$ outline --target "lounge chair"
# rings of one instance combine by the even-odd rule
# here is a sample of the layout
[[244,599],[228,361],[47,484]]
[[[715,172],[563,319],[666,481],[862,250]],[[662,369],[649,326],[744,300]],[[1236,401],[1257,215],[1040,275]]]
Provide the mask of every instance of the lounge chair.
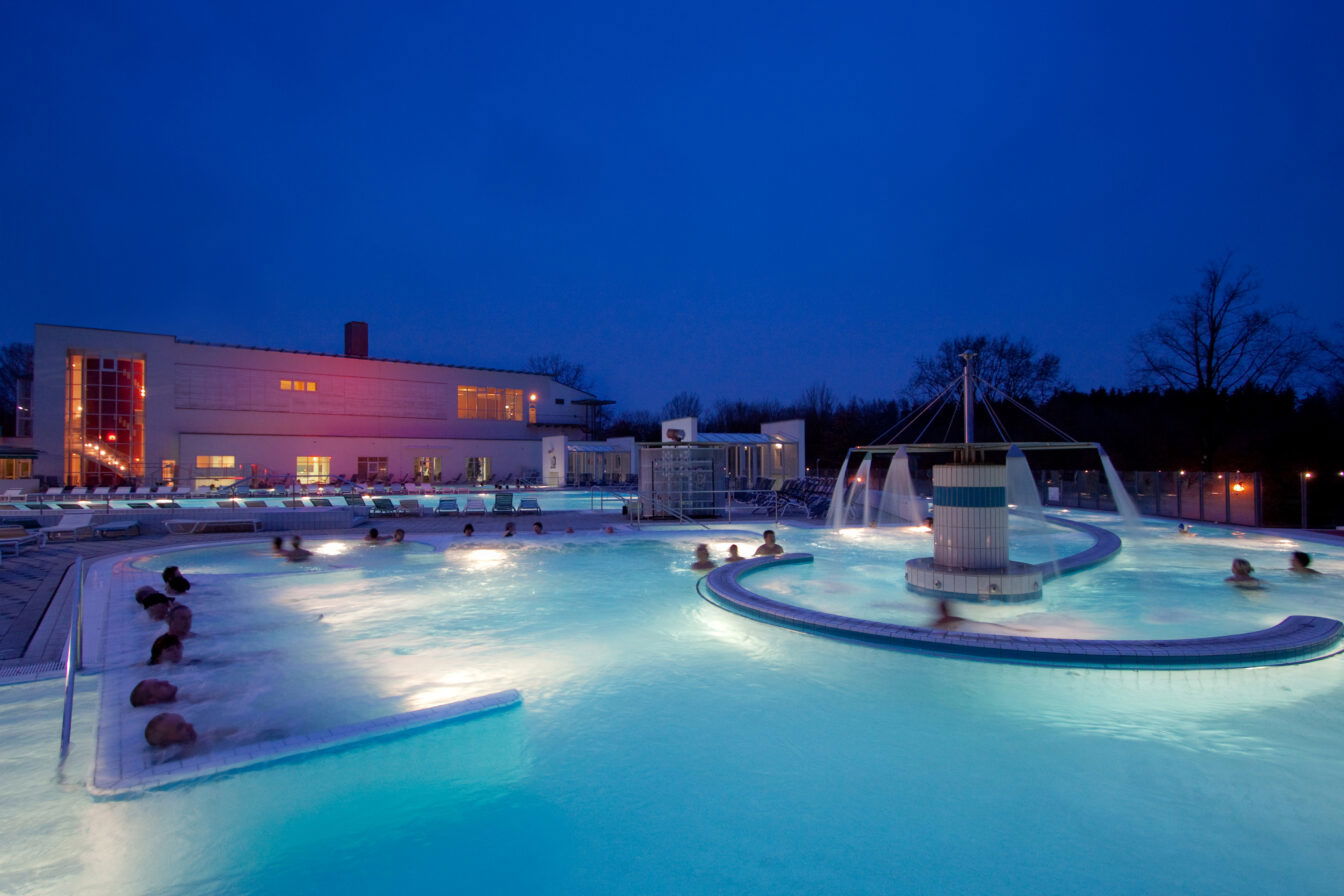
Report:
[[127,506],[132,509],[153,509],[153,505],[147,501],[128,501]]
[[65,539],[76,540],[82,537],[93,537],[92,513],[65,513],[56,525],[44,528],[42,532],[46,535],[48,540],[60,540]]
[[322,497],[315,497],[310,499],[311,505],[313,507],[331,507],[332,503],[330,499]]
[[128,496],[133,493],[133,488],[129,486],[124,486],[115,488],[110,492],[110,496],[120,498]]
[[512,514],[517,512],[513,502],[514,493],[508,492],[501,492],[496,494],[492,509],[492,513],[507,513]]
[[49,488],[44,492],[40,493],[39,497],[56,497],[62,495],[64,491],[64,487],[58,486]]
[[435,516],[442,515],[447,515],[460,514],[461,512],[456,498],[444,498],[439,500],[434,512]]
[[466,505],[464,511],[465,514],[478,513],[484,515],[486,510],[484,499],[479,497],[470,497],[466,499]]
[[111,487],[97,487],[92,491],[91,496],[95,498],[101,498],[105,499],[110,496]]
[[521,513],[526,512],[533,512],[539,514],[541,513],[541,509],[536,498],[527,497],[520,498],[517,510]]
[[255,500],[246,500],[243,502],[245,507],[252,508],[256,508],[260,509],[268,506],[264,500],[257,499]]
[[193,496],[193,488],[186,486],[174,488],[171,494],[176,498],[191,497]]
[[370,511],[370,516],[398,516],[405,515],[406,511],[398,506],[393,504],[390,498],[382,497],[376,497],[372,499],[372,508]]
[[26,496],[24,490],[20,488],[12,488],[6,490],[1,497],[5,501],[13,501],[21,499]]
[[70,490],[66,496],[67,499],[76,499],[81,500],[88,495],[88,487],[75,487]]
[[398,502],[405,515],[409,515],[420,516],[423,511],[423,507],[418,499],[414,498],[405,498]]
[[141,534],[140,524],[138,520],[122,520],[104,523],[94,527],[95,534],[100,538],[111,538],[128,537],[133,535],[137,536]]
[[35,532],[18,525],[0,526],[0,554],[6,548],[10,549],[16,556],[21,547],[31,545],[44,546],[46,539],[45,533],[42,529]]
[[348,494],[343,496],[346,505],[348,506],[365,507],[367,504],[362,495],[352,495]]

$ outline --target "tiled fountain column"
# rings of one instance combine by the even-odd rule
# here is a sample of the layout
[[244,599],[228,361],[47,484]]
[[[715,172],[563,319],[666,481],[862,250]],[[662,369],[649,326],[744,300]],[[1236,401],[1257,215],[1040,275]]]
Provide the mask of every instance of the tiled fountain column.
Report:
[[1008,517],[1006,487],[1006,468],[1001,465],[966,465],[944,464],[933,468],[934,546],[934,563],[941,567],[967,569],[1005,569],[1008,565]]
[[911,590],[925,595],[957,599],[1014,602],[1040,598],[1042,576],[1035,567],[1008,559],[1008,516],[1005,466],[997,465],[947,464],[934,466],[934,556],[906,561],[906,581]]

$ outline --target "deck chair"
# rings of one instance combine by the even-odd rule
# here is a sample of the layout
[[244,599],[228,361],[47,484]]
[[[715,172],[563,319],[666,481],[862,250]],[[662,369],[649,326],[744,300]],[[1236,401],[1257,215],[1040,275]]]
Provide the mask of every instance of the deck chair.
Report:
[[478,513],[484,515],[486,510],[484,499],[479,497],[471,497],[466,499],[466,505],[464,511],[465,514]]
[[44,492],[40,493],[39,497],[54,497],[62,495],[65,487],[59,486],[49,488]]
[[113,497],[125,497],[131,495],[133,492],[133,488],[129,486],[119,487],[115,488],[109,493]]
[[444,498],[439,500],[434,512],[435,516],[444,515],[460,514],[461,512],[456,498]]
[[8,501],[16,500],[25,497],[25,493],[23,489],[19,488],[6,489],[3,495],[3,500]]
[[419,516],[422,514],[423,508],[418,499],[414,498],[403,498],[398,503],[404,515],[409,515]]
[[528,497],[521,497],[517,509],[521,513],[526,512],[541,513],[541,509],[536,498]]
[[268,506],[264,500],[257,499],[255,500],[246,500],[243,502],[245,507],[250,508],[265,508]]
[[91,492],[91,496],[95,498],[107,498],[110,494],[112,488],[104,486],[105,487],[97,487]]
[[405,511],[401,508],[393,504],[391,499],[386,497],[376,497],[372,499],[372,508],[370,511],[370,516],[398,516],[403,515]]
[[67,513],[63,515],[55,526],[46,527],[41,530],[48,540],[56,540],[65,539],[76,540],[81,537],[93,537],[92,513]]
[[17,556],[21,547],[30,545],[43,546],[46,540],[44,530],[31,531],[21,526],[15,525],[0,525],[0,555],[7,547]]
[[82,499],[88,495],[88,487],[75,487],[70,490],[66,497],[68,499]]
[[492,509],[492,513],[507,513],[512,514],[517,512],[513,502],[514,495],[510,492],[501,492],[496,494]]
[[315,497],[311,499],[311,507],[331,507],[332,503],[330,499],[321,497]]
[[153,505],[146,501],[127,501],[127,506],[132,509],[153,509]]

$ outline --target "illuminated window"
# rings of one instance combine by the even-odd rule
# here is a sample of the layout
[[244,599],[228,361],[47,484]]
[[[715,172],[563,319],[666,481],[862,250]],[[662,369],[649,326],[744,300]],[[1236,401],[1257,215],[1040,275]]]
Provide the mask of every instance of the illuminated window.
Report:
[[324,484],[330,480],[330,457],[312,456],[298,456],[296,460],[296,474],[299,482],[307,484]]
[[280,382],[280,389],[283,391],[289,391],[293,389],[293,384],[291,380],[282,379]]
[[508,420],[523,421],[523,390],[513,389],[502,389],[468,386],[458,386],[458,418],[464,419]]
[[236,464],[235,456],[196,456],[196,467],[202,469],[234,468]]
[[10,480],[32,478],[32,459],[4,458],[0,460],[0,480]]
[[72,350],[68,354],[66,373],[65,442],[65,480],[72,485],[112,485],[145,477],[144,446],[145,360],[135,357],[99,357]]
[[306,391],[313,392],[317,391],[317,386],[316,382],[312,381],[306,381]]
[[281,391],[298,391],[317,392],[317,384],[313,381],[305,381],[283,379],[279,381]]

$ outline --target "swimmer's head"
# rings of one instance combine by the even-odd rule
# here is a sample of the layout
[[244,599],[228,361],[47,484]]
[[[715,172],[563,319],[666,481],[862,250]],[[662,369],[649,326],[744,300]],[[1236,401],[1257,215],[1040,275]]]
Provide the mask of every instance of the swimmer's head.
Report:
[[197,738],[196,730],[181,716],[175,713],[161,713],[150,720],[145,729],[145,739],[152,747],[161,747],[179,744],[190,744],[195,742]]
[[135,707],[171,702],[175,700],[178,688],[166,680],[152,679],[147,679],[139,682],[133,689],[130,695],[130,704]]
[[158,637],[153,643],[151,650],[151,655],[148,665],[155,665],[165,663],[177,663],[181,661],[183,653],[181,641],[178,636],[171,634],[165,634]]

